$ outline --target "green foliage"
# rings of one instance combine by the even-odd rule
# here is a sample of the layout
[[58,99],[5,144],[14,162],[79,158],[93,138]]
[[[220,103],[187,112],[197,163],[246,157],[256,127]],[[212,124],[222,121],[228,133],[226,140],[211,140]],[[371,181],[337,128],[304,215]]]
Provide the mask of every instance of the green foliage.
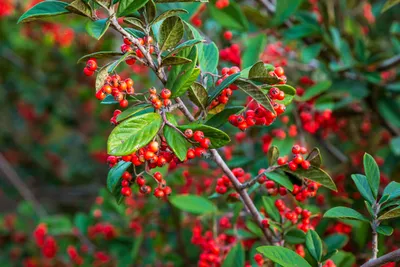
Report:
[[290,267],[310,267],[311,265],[304,259],[296,253],[293,251],[287,248],[276,246],[262,246],[257,248],[258,253],[259,252],[274,262],[280,265]]
[[353,209],[345,207],[335,207],[330,209],[324,214],[324,218],[333,218],[340,219],[357,220],[367,222],[369,222],[369,220],[361,214]]
[[31,21],[43,18],[51,17],[69,13],[69,11],[65,9],[68,5],[67,3],[59,1],[44,1],[46,2],[41,2],[37,4],[33,7],[27,11],[19,18],[18,23]]
[[132,15],[133,13],[141,8],[146,5],[146,3],[150,0],[120,0],[119,3],[117,11],[117,16],[120,17],[126,16],[128,15]]
[[110,24],[109,20],[107,19],[98,19],[100,20],[93,21],[89,21],[86,25],[86,29],[89,35],[90,35],[96,39],[99,40],[104,34],[107,30]]
[[211,148],[218,148],[224,146],[230,142],[230,137],[224,132],[216,128],[206,125],[195,123],[191,123],[193,124],[183,125],[179,125],[177,128],[184,132],[187,129],[192,129],[194,133],[194,131],[202,131],[207,138],[209,138],[211,142]]
[[309,252],[316,261],[319,262],[321,261],[323,251],[322,242],[318,234],[313,230],[311,229],[307,232],[305,240],[306,247]]
[[243,247],[241,243],[239,243],[233,247],[229,252],[224,261],[222,265],[222,267],[242,267],[245,263],[245,252]]
[[196,214],[202,214],[213,213],[217,211],[217,208],[212,202],[205,198],[195,195],[178,195],[170,197],[170,203],[180,210]]
[[182,38],[184,33],[184,29],[183,24],[180,18],[176,16],[171,16],[173,17],[169,17],[164,20],[160,27],[160,38],[159,36],[160,49],[161,51],[166,50],[167,50],[174,47],[179,43]]

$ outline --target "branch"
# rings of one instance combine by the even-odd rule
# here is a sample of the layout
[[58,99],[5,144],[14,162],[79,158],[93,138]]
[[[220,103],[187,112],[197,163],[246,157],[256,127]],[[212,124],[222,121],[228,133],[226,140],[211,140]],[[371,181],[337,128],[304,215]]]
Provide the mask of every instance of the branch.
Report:
[[16,188],[19,193],[24,199],[32,204],[35,211],[39,216],[39,217],[43,217],[47,215],[47,213],[43,207],[36,198],[32,192],[29,188],[18,175],[4,156],[0,152],[0,169],[3,173],[5,178]]
[[399,64],[400,64],[400,54],[394,56],[393,57],[383,61],[380,65],[377,66],[376,70],[379,71],[384,71],[392,68]]
[[256,183],[260,177],[261,177],[267,174],[268,173],[273,172],[276,168],[277,170],[278,166],[271,166],[263,172],[254,177],[250,180],[242,184],[241,183],[240,189],[242,190],[250,187]]
[[400,249],[394,251],[384,255],[380,257],[375,259],[371,259],[371,260],[360,266],[362,267],[378,267],[391,262],[396,262],[394,263],[400,262]]

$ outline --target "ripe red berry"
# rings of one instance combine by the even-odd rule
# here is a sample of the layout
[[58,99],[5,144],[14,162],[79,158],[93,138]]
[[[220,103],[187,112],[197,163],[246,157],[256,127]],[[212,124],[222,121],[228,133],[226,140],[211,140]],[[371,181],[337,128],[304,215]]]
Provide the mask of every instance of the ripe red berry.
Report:
[[301,147],[298,145],[294,145],[292,148],[292,153],[295,154],[299,154],[301,150]]
[[206,152],[206,150],[205,149],[200,147],[196,147],[195,149],[195,153],[196,157],[202,157]]
[[130,187],[122,187],[121,192],[122,195],[127,197],[131,195],[132,191]]
[[268,219],[263,219],[261,222],[261,223],[264,228],[268,228],[269,227],[269,223]]
[[229,40],[227,41],[231,40],[233,35],[231,31],[225,31],[223,35],[224,39]]
[[306,170],[310,168],[310,162],[306,160],[305,160],[301,163],[301,167]]
[[300,152],[302,154],[306,154],[307,153],[307,149],[305,147],[301,147]]
[[217,186],[216,188],[216,192],[220,194],[225,194],[227,191],[227,187],[225,186]]
[[145,185],[146,182],[143,176],[138,176],[136,179],[136,184],[137,182],[138,186],[143,187],[141,186]]
[[190,129],[186,129],[184,133],[187,138],[192,138],[193,136],[193,131]]
[[211,142],[209,138],[205,138],[200,141],[200,146],[206,149],[208,149],[211,144]]
[[281,166],[282,165],[286,164],[287,162],[286,158],[284,157],[279,157],[277,160],[277,164]]
[[297,169],[297,164],[295,162],[291,161],[288,163],[289,170],[290,169],[292,171],[296,171]]
[[86,76],[90,76],[93,75],[94,71],[92,71],[86,67],[85,67],[83,71]]
[[172,189],[168,186],[166,186],[163,190],[165,195],[167,196],[171,195],[172,191]]
[[195,131],[193,135],[193,139],[198,142],[200,142],[203,138],[204,140],[204,133],[201,131]]
[[90,59],[87,61],[86,68],[89,70],[93,72],[94,71],[97,69],[97,64],[96,60],[92,59]]
[[301,164],[303,161],[303,157],[299,154],[295,155],[295,157],[293,158],[293,162],[295,162],[297,164]]
[[159,143],[155,141],[153,141],[149,143],[148,146],[149,150],[155,153],[156,152],[159,150]]
[[121,182],[121,186],[124,187],[128,187],[129,185],[129,181],[127,180],[122,180]]
[[125,108],[128,107],[129,103],[128,100],[124,99],[120,101],[119,104],[121,108]]
[[165,99],[169,99],[170,98],[172,93],[171,92],[169,89],[164,88],[161,92],[160,94],[161,98]]
[[125,180],[131,180],[132,179],[132,175],[127,171],[126,171],[122,174],[121,178]]
[[161,198],[165,196],[165,194],[163,190],[159,188],[156,188],[154,191],[154,196],[157,198]]
[[265,186],[267,189],[271,189],[275,187],[275,182],[271,180],[267,180],[265,184]]
[[274,71],[277,76],[280,77],[284,75],[284,71],[282,67],[276,67]]
[[161,181],[163,177],[161,173],[160,172],[156,172],[154,173],[154,177],[159,183]]

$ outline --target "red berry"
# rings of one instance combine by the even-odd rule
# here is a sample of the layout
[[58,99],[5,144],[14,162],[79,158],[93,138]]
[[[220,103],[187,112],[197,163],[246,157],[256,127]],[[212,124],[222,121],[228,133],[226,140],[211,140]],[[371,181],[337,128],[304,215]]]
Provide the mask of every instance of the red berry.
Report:
[[84,70],[84,74],[87,76],[89,76],[93,75],[94,71],[92,71],[89,69],[85,67]]
[[190,129],[186,129],[184,133],[187,138],[192,138],[193,136],[193,131]]
[[292,148],[292,153],[295,154],[299,154],[301,150],[301,147],[298,145],[294,145]]
[[284,157],[279,157],[277,160],[278,165],[281,165],[279,166],[286,164],[287,162],[286,158]]
[[122,174],[121,178],[125,180],[131,180],[132,179],[132,175],[127,171],[126,171]]
[[154,196],[157,198],[161,198],[165,196],[165,194],[163,190],[159,188],[156,188],[154,191]]
[[295,155],[295,157],[293,158],[293,162],[295,162],[297,164],[301,164],[303,161],[303,157],[299,154]]
[[155,141],[153,141],[149,143],[148,146],[149,150],[155,153],[156,152],[159,150],[159,143]]
[[217,186],[216,188],[216,192],[220,194],[225,194],[227,191],[227,187],[225,186]]
[[277,76],[280,77],[284,75],[284,71],[282,67],[276,67],[274,71]]
[[208,149],[211,144],[211,142],[209,138],[205,138],[200,141],[200,146],[206,149]]
[[231,31],[225,31],[223,35],[224,39],[228,40],[228,41],[232,39],[232,35],[233,36]]
[[201,131],[195,131],[193,135],[193,139],[198,142],[200,142],[203,138],[204,140],[204,133]]
[[265,186],[267,189],[271,189],[275,187],[275,182],[271,180],[267,180],[265,184]]
[[268,228],[269,227],[269,223],[268,219],[263,219],[261,222],[261,223],[264,228]]
[[141,187],[144,185],[145,185],[146,182],[143,176],[138,176],[136,179],[136,183]]
[[165,99],[169,99],[170,98],[172,93],[171,92],[169,89],[164,88],[161,92],[160,94],[161,98]]
[[124,187],[128,187],[129,185],[129,181],[127,180],[122,180],[121,182],[121,186]]
[[155,172],[154,174],[154,178],[158,181],[160,182],[161,181],[163,177],[161,173],[159,172]]
[[93,72],[94,71],[97,69],[97,64],[96,60],[92,59],[90,59],[87,61],[86,68],[89,70]]
[[288,165],[289,169],[292,171],[296,171],[297,169],[297,164],[295,163],[296,162],[290,161]]
[[310,168],[310,162],[306,160],[304,160],[303,162],[302,160],[301,167],[306,170]]
[[122,195],[127,197],[131,195],[132,192],[130,187],[122,187],[121,192]]
[[128,100],[124,99],[120,101],[119,104],[121,108],[126,108],[129,104]]

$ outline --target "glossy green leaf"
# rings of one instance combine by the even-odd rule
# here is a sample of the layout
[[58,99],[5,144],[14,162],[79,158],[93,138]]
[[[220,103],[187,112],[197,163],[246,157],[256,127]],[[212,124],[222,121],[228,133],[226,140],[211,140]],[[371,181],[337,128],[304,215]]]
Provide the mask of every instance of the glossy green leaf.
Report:
[[107,95],[105,99],[102,100],[101,104],[109,105],[114,104],[120,103],[116,100],[115,99],[111,94],[109,95]]
[[141,20],[135,17],[125,17],[124,20],[124,22],[130,25],[137,30],[142,31],[142,32],[145,31],[145,26]]
[[170,51],[167,55],[167,57],[173,55],[175,55],[181,51],[186,48],[189,48],[193,46],[202,42],[202,40],[200,39],[192,39],[187,41],[186,41],[180,44]]
[[154,20],[156,16],[156,8],[155,4],[153,0],[149,0],[146,4],[144,9],[145,11],[145,15],[147,19],[148,22],[150,22]]
[[257,251],[274,262],[285,267],[311,267],[311,265],[303,258],[293,251],[287,248],[278,246],[262,246],[257,248]]
[[91,18],[92,16],[92,11],[89,5],[87,4],[82,0],[75,0],[72,2],[67,6],[64,8],[66,9],[72,13],[73,13]]
[[306,235],[302,230],[296,229],[292,229],[285,233],[284,238],[285,241],[290,244],[301,244],[305,242],[305,239]]
[[279,0],[281,1],[277,1],[276,6],[274,17],[272,21],[273,24],[277,25],[281,24],[285,21],[292,15],[294,14],[299,7],[302,2],[302,0]]
[[207,43],[203,44],[203,47],[201,51],[199,51],[199,62],[200,68],[202,72],[207,72],[214,73],[216,70],[218,65],[219,59],[219,50],[215,43],[211,42],[212,43]]
[[366,153],[364,155],[363,161],[365,173],[367,179],[371,190],[375,198],[376,198],[378,193],[380,181],[380,173],[379,168],[376,162],[372,156]]
[[101,19],[94,21],[89,21],[86,25],[86,31],[87,31],[89,35],[98,40],[102,37],[107,30],[110,24],[109,20],[107,18],[105,19]]
[[319,262],[321,261],[323,249],[322,244],[322,242],[319,236],[315,230],[309,229],[306,235],[306,239],[305,241],[306,247],[309,252],[316,261]]
[[206,3],[209,1],[207,0],[155,0],[156,3],[167,3],[182,2],[188,3],[193,2],[199,2]]
[[138,113],[152,106],[151,105],[146,103],[145,103],[144,104],[134,105],[131,106],[118,115],[116,119],[117,122],[120,122],[128,118],[133,116]]
[[121,193],[119,191],[118,193],[118,188],[120,185],[122,180],[121,177],[124,172],[131,166],[132,162],[127,162],[120,160],[114,167],[109,170],[107,178],[107,188],[111,194]]
[[107,64],[100,68],[99,69],[97,73],[95,84],[95,86],[96,92],[102,88],[106,80],[109,75],[108,68],[109,70],[109,66],[113,63],[111,62]]
[[224,146],[230,142],[230,139],[228,135],[224,132],[216,128],[206,125],[194,123],[190,124],[177,126],[181,131],[185,131],[187,129],[191,129],[194,131],[199,130],[197,131],[201,131],[204,133],[205,137],[209,138],[211,142],[211,144],[210,148],[218,148]]
[[286,172],[290,173],[302,179],[305,178],[316,182],[327,188],[328,188],[334,191],[338,191],[335,184],[330,176],[326,172],[319,168],[312,166],[308,167],[310,168],[306,170],[299,168],[295,171],[294,172],[289,169],[287,165],[283,165],[285,166],[279,168]]
[[345,207],[339,207],[341,206],[332,208],[325,213],[323,217],[326,218],[344,219],[353,220],[357,220],[367,222],[369,222],[369,220],[361,214],[353,209]]
[[371,205],[376,202],[372,193],[367,179],[364,175],[358,174],[352,174],[351,177],[353,180],[358,190],[365,200],[367,200]]
[[77,62],[78,63],[84,62],[90,59],[91,58],[101,59],[105,58],[110,59],[108,58],[113,58],[115,57],[124,55],[124,54],[120,52],[110,51],[99,51],[101,52],[97,52],[86,55],[80,58]]
[[391,219],[395,218],[400,217],[400,206],[398,206],[398,207],[388,211],[379,217],[378,220],[384,220]]
[[209,200],[203,197],[195,195],[177,195],[175,196],[171,196],[169,199],[172,205],[181,210],[184,211],[196,214],[203,214],[212,213],[217,211],[217,207]]
[[301,57],[302,61],[307,64],[309,63],[318,56],[322,48],[322,44],[321,43],[317,43],[306,47],[302,50]]
[[162,13],[152,21],[152,25],[153,24],[166,19],[170,17],[176,16],[182,14],[189,13],[184,9],[171,9],[173,10],[168,10]]
[[211,94],[208,100],[208,104],[210,104],[222,91],[233,83],[239,78],[240,74],[240,72],[238,73],[236,73],[229,76],[218,85]]
[[390,142],[390,147],[393,153],[397,156],[399,156],[400,154],[400,137],[394,137],[396,138],[392,138]]
[[231,248],[228,254],[224,260],[222,264],[222,267],[243,267],[245,264],[245,251],[240,241],[235,246]]
[[290,191],[293,191],[293,185],[288,176],[283,173],[277,171],[273,171],[275,172],[266,173],[267,178],[274,181],[275,182],[284,187]]
[[160,65],[164,66],[177,65],[186,64],[192,62],[192,60],[183,57],[175,56],[169,56],[171,57],[167,57],[162,60],[162,64]]
[[[192,145],[177,131],[171,127],[167,125],[165,125],[163,130],[164,136],[168,145],[179,159],[183,162],[185,160],[188,148]],[[168,113],[167,116],[168,121],[172,123],[172,124],[176,126],[177,124],[176,120],[172,114]]]
[[285,84],[286,85],[279,85],[267,86],[263,86],[262,88],[266,94],[269,92],[270,88],[275,87],[284,92],[285,94],[285,98],[282,100],[276,100],[274,101],[280,104],[284,104],[286,106],[290,104],[294,98],[296,94],[296,89],[289,85]]
[[43,18],[56,16],[64,14],[69,13],[69,11],[65,9],[68,5],[69,4],[64,2],[58,1],[44,1],[37,4],[27,11],[19,18],[18,23],[25,22],[33,21],[34,20]]
[[386,186],[382,194],[383,196],[388,195],[389,195],[389,199],[387,200],[391,200],[396,198],[400,196],[400,183],[393,181]]
[[121,17],[133,14],[136,11],[143,7],[149,0],[120,0],[119,3],[117,12],[117,16],[120,17]]
[[212,18],[218,22],[222,26],[234,30],[243,31],[247,31],[249,25],[247,20],[240,8],[239,4],[235,3],[236,2],[231,1],[228,6],[222,9],[216,8],[214,4],[208,5],[209,10]]
[[281,217],[278,210],[275,206],[274,203],[275,203],[275,199],[271,197],[263,196],[262,199],[263,206],[265,210],[265,211],[272,220],[276,222],[280,222],[281,221]]
[[378,233],[386,236],[390,236],[392,235],[394,230],[391,226],[379,225],[376,230]]
[[191,85],[188,91],[188,95],[190,100],[201,109],[203,110],[205,109],[207,104],[208,94],[204,86],[199,83],[196,82]]
[[326,81],[325,81],[318,83],[315,85],[307,89],[306,89],[304,94],[300,99],[301,101],[305,101],[309,100],[314,97],[326,91],[331,87],[332,83],[332,82],[328,80]]
[[121,156],[128,155],[136,151],[150,142],[154,137],[157,133],[161,125],[161,116],[157,113],[148,113],[146,114],[130,118],[124,121],[116,127],[114,129],[109,136],[107,144],[107,148],[108,154],[116,156]]
[[220,112],[213,116],[208,120],[205,123],[205,124],[213,127],[218,128],[222,127],[224,124],[228,122],[228,119],[230,115],[237,114],[243,111],[244,109],[244,107],[240,106],[236,107],[227,107],[225,108]]
[[182,84],[178,83],[179,88],[173,92],[172,97],[177,97],[183,95],[197,80],[201,72],[199,68],[194,68],[191,74],[187,76],[187,77],[184,81],[183,79],[180,81],[184,82]]
[[240,89],[246,93],[250,96],[265,108],[269,110],[275,114],[275,112],[269,99],[258,86],[251,82],[247,80],[241,79],[239,79],[235,81],[235,83],[238,87]]
[[318,148],[313,148],[313,149],[308,155],[306,159],[307,160],[309,161],[311,165],[319,168],[321,166],[322,162],[322,158],[320,152]]
[[[274,76],[269,75],[270,71],[274,70],[274,67],[268,64],[266,64],[261,61],[259,61],[248,69],[248,73],[247,77],[241,76],[241,77],[250,79],[251,80],[259,82],[266,84],[277,84],[280,80]],[[243,69],[242,73],[246,71],[244,70]]]
[[349,239],[349,238],[347,235],[343,234],[332,234],[330,235],[324,239],[324,243],[326,244],[327,250],[329,252],[341,249],[342,248],[348,243]]
[[163,21],[163,22],[160,27],[160,33],[159,42],[160,50],[163,51],[174,47],[179,43],[183,36],[184,32],[184,27],[182,21],[179,17],[175,16],[171,17],[169,17]]
[[398,5],[400,2],[400,0],[387,0],[384,5],[381,11],[381,13],[385,12],[396,5]]

